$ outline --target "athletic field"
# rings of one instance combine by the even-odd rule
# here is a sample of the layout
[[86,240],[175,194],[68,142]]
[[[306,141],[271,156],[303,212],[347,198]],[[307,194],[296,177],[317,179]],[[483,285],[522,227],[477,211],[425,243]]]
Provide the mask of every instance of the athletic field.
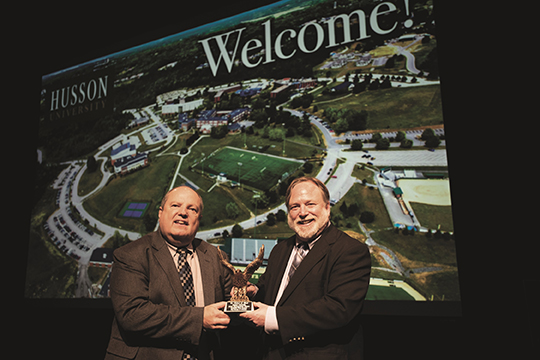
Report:
[[216,175],[221,173],[225,173],[228,179],[237,182],[239,179],[240,184],[250,186],[260,190],[265,191],[277,184],[279,180],[285,179],[303,165],[303,161],[284,158],[263,154],[256,152],[229,147],[225,147],[217,150],[198,163],[196,167],[199,170]]
[[424,297],[409,285],[403,281],[399,280],[387,280],[376,278],[370,278],[370,283],[366,297],[367,300],[402,300],[423,301],[427,300]]

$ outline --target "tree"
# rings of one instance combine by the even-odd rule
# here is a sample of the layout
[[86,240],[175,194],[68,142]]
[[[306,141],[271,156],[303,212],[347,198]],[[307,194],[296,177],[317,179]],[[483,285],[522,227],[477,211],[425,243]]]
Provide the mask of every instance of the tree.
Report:
[[439,138],[436,136],[435,136],[428,138],[425,142],[425,146],[429,148],[435,148],[439,146],[441,142]]
[[240,211],[237,205],[233,202],[229,202],[226,206],[226,210],[228,218],[234,219],[235,218],[239,215]]
[[380,86],[381,89],[387,89],[392,87],[392,85],[389,77],[388,77],[386,78],[385,78],[382,82]]
[[421,139],[425,141],[432,137],[434,137],[436,136],[434,130],[430,128],[428,128],[424,130],[421,136]]
[[313,163],[309,162],[305,162],[303,166],[304,172],[308,174],[312,172],[313,168]]
[[358,139],[353,139],[351,145],[351,149],[356,151],[361,150],[362,150],[363,146],[363,144],[362,140]]
[[350,217],[352,217],[356,215],[356,213],[359,211],[359,207],[355,202],[348,207],[347,214]]
[[273,141],[281,141],[283,138],[284,134],[284,130],[280,128],[273,128],[269,130],[269,139]]
[[273,213],[269,213],[271,214],[268,214],[266,224],[268,225],[266,226],[271,226],[275,225],[276,221],[276,218],[274,214]]
[[92,173],[96,171],[98,167],[97,164],[96,159],[93,157],[95,156],[90,155],[87,160],[87,169],[89,173]]
[[295,136],[294,128],[293,127],[289,127],[287,130],[287,131],[285,136],[287,137],[291,137]]
[[364,130],[367,128],[368,112],[365,110],[357,111],[353,110],[349,110],[346,114],[346,118],[349,125],[349,130]]
[[405,132],[402,131],[398,131],[396,136],[395,138],[396,142],[402,142],[406,137],[406,136]]
[[243,229],[239,224],[235,224],[232,229],[232,237],[236,238],[240,238],[241,237],[243,233]]
[[279,209],[277,213],[276,214],[276,220],[279,221],[285,221],[287,220],[287,216],[286,212],[282,209]]
[[348,131],[349,127],[348,121],[344,118],[340,118],[333,126],[334,131],[339,134],[340,133],[342,133]]
[[369,211],[363,211],[360,216],[360,221],[363,223],[372,223],[375,219],[375,215],[373,212]]
[[390,146],[390,142],[388,138],[382,138],[378,140],[376,144],[376,149],[379,150],[387,150]]
[[339,209],[340,209],[341,213],[343,213],[345,216],[347,213],[348,209],[347,205],[345,201],[343,201],[343,202]]
[[219,139],[223,138],[227,135],[228,131],[228,126],[226,125],[221,125],[223,126],[213,127],[212,126],[211,133],[211,137],[215,139]]
[[378,132],[376,133],[374,133],[371,138],[371,142],[377,143],[381,138],[382,140],[382,135]]
[[261,209],[267,207],[269,203],[269,201],[268,197],[264,194],[260,194],[260,195],[256,197],[252,197],[251,202],[252,205],[257,209]]
[[403,148],[408,149],[412,147],[413,143],[413,141],[409,139],[403,139],[401,142],[400,147]]

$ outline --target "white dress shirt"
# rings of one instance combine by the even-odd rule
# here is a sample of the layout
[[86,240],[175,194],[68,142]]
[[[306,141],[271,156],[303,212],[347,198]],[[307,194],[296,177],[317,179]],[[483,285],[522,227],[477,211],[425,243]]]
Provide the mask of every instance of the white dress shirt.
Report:
[[[274,305],[275,306],[268,306],[265,319],[265,332],[269,334],[276,333],[279,329],[279,325],[277,320],[276,311],[276,307],[284,291],[288,284],[288,274],[292,263],[295,257],[298,250],[298,246],[295,246],[294,246],[288,261],[278,292]],[[312,249],[316,241],[319,240],[322,234],[314,240],[308,243],[309,249],[310,250]],[[299,241],[297,239],[297,245],[298,245]]]

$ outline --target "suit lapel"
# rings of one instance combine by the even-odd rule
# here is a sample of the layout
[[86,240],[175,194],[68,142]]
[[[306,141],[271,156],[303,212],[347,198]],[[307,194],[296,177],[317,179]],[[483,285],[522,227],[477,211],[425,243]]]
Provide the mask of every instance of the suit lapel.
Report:
[[184,295],[183,290],[178,272],[165,240],[161,236],[158,231],[153,238],[152,244],[152,248],[154,256],[166,275],[169,281],[177,299],[181,306],[187,306]]
[[[282,305],[293,292],[314,266],[324,259],[328,252],[331,245],[335,240],[331,234],[333,231],[333,226],[329,225],[327,229],[324,230],[321,237],[309,252],[301,263],[285,289],[281,297],[278,305]],[[286,263],[285,265],[282,267],[286,267]]]
[[[203,289],[214,289],[213,283],[215,285],[213,267],[210,255],[207,248],[206,243],[199,239],[193,239],[193,245],[196,250],[197,255],[201,274]],[[211,304],[215,302],[215,295],[214,291],[204,291],[204,300],[205,304]]]
[[295,243],[295,236],[294,236],[286,240],[286,245],[282,254],[276,254],[279,263],[276,264],[276,269],[279,269],[279,272],[270,285],[274,287],[268,289],[269,294],[272,294],[269,300],[268,304],[274,304],[281,284],[281,281],[284,275],[291,252]]

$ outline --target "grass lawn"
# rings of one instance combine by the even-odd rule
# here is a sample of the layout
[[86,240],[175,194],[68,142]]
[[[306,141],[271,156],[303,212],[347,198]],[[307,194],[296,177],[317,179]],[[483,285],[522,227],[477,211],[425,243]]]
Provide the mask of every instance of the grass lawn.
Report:
[[[343,230],[348,230],[345,227],[348,221],[353,226],[349,229],[360,232],[357,224],[360,214],[364,211],[372,211],[375,215],[375,219],[373,223],[365,224],[369,229],[384,229],[392,226],[390,219],[388,215],[383,201],[378,190],[370,187],[355,183],[346,195],[332,207],[332,217],[334,220],[335,224]],[[355,202],[358,206],[359,210],[356,216],[355,216],[348,220],[343,213],[344,220],[341,220],[336,223],[334,217],[339,214],[341,214],[340,208],[344,201],[349,206]]]
[[440,227],[440,231],[454,231],[453,223],[452,210],[451,206],[441,206],[433,205],[411,202],[410,204],[412,207],[415,214],[422,226],[432,229],[436,230]]
[[[324,103],[319,105],[319,109],[333,108],[338,109],[344,108],[357,110],[358,111],[365,110],[369,113],[368,122],[368,129],[405,129],[423,126],[443,124],[443,119],[440,86],[438,85],[425,86],[402,88],[394,88],[372,91],[368,91],[333,102]],[[319,101],[330,100],[325,96],[315,99]]]
[[264,191],[276,185],[279,180],[281,180],[284,174],[292,174],[303,164],[302,162],[294,161],[281,157],[270,156],[256,152],[229,147],[225,147],[218,150],[207,156],[197,165],[197,169],[217,175],[224,172],[228,178]]
[[395,287],[384,286],[370,285],[366,296],[366,300],[405,300],[414,301],[414,298],[408,294],[405,290]]
[[154,214],[157,218],[157,212],[162,198],[168,189],[173,174],[179,159],[177,156],[164,156],[153,158],[148,167],[144,168],[125,176],[120,176],[108,183],[99,193],[85,201],[84,206],[88,212],[105,223],[115,227],[120,227],[124,229],[138,232],[144,235],[147,231],[144,227],[142,219],[126,218],[117,216],[127,200],[133,201],[150,202],[150,205],[147,211]]
[[[418,273],[412,273],[406,278],[402,276],[402,280],[405,280],[421,293],[429,299],[432,295],[435,300],[459,300],[460,295],[455,244],[454,240],[448,240],[429,238],[422,234],[408,235],[397,234],[392,230],[383,230],[371,234],[375,241],[381,245],[391,249],[397,256],[406,270],[423,269],[433,268],[433,270],[424,270]],[[380,271],[375,275],[385,278],[394,278],[396,276],[386,277],[384,272]]]

